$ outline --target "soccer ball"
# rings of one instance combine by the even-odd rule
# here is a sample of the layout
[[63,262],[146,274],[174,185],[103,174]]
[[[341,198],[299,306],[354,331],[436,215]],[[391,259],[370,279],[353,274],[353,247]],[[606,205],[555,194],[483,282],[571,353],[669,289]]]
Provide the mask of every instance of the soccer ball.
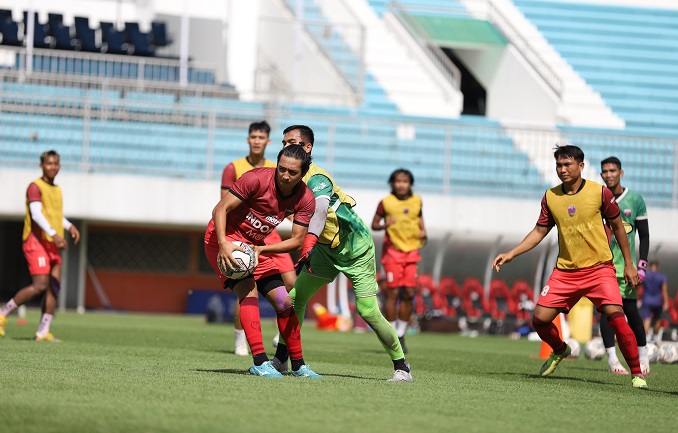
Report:
[[647,343],[646,347],[647,349],[648,359],[650,363],[655,363],[659,361],[659,349],[657,345],[653,343]]
[[596,360],[603,359],[606,353],[605,347],[601,338],[596,337],[586,343],[584,349],[584,354],[587,359]]
[[666,364],[670,364],[678,362],[678,347],[676,344],[666,343],[659,348],[658,358],[661,362]]
[[219,254],[217,257],[217,263],[222,274],[230,279],[236,280],[244,278],[250,275],[255,270],[255,254],[251,247],[243,242],[239,241],[233,241],[234,244],[242,248],[245,252],[237,251],[239,250],[234,251],[232,255],[238,263],[238,268],[232,270],[227,267],[223,266],[219,258]]
[[570,354],[569,358],[575,358],[575,359],[579,357],[581,351],[581,347],[579,342],[575,339],[574,338],[570,338],[566,340],[566,343],[570,346],[571,350],[571,354]]

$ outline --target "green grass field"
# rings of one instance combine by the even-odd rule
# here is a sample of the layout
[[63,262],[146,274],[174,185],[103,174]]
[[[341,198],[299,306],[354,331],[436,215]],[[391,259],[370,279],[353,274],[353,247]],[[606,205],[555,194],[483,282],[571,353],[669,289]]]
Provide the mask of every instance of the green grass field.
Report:
[[[295,378],[267,379],[246,374],[252,359],[233,355],[233,329],[227,325],[208,325],[199,317],[93,313],[83,315],[59,314],[53,323],[52,331],[65,341],[59,345],[31,341],[37,325],[38,311],[29,311],[28,325],[18,326],[14,315],[8,319],[7,336],[0,340],[0,432],[39,432],[315,432],[568,432],[594,429],[607,432],[673,432],[678,430],[678,365],[653,364],[648,391],[632,390],[629,378],[608,374],[605,361],[564,361],[551,378],[536,376],[542,360],[531,358],[539,352],[540,343],[496,337],[467,338],[449,334],[421,334],[408,337],[414,383],[386,383],[392,374],[392,364],[373,334],[327,333],[314,330],[310,322],[303,333],[305,359],[326,378],[317,380]],[[270,348],[274,331],[273,321],[264,322],[265,345]]]

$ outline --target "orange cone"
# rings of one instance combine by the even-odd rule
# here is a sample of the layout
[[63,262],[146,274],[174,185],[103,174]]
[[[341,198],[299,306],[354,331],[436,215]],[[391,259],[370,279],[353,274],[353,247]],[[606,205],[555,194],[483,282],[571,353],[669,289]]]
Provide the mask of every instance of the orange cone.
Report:
[[[544,359],[549,358],[553,350],[549,345],[542,341],[542,344],[540,349],[539,358]],[[561,314],[558,314],[553,322],[557,328],[560,336],[563,336],[560,318]]]

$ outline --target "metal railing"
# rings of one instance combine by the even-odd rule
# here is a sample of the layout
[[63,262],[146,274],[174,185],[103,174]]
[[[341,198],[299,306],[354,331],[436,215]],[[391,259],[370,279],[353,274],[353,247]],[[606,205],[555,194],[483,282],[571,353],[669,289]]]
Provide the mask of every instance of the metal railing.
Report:
[[389,5],[389,10],[407,32],[426,55],[436,68],[453,88],[459,90],[461,83],[461,72],[448,57],[428,36],[426,32],[404,7],[394,0]]

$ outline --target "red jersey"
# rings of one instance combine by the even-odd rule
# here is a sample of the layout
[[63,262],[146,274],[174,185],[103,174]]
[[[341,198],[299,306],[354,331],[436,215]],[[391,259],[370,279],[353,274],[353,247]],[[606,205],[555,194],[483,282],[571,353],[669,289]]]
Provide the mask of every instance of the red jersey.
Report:
[[236,238],[255,245],[264,245],[264,238],[289,215],[294,215],[293,223],[307,227],[315,209],[315,198],[312,192],[302,181],[288,197],[283,197],[275,183],[276,173],[276,168],[256,168],[243,174],[229,190],[234,195],[245,202],[228,213],[226,228],[226,233],[229,238]]

